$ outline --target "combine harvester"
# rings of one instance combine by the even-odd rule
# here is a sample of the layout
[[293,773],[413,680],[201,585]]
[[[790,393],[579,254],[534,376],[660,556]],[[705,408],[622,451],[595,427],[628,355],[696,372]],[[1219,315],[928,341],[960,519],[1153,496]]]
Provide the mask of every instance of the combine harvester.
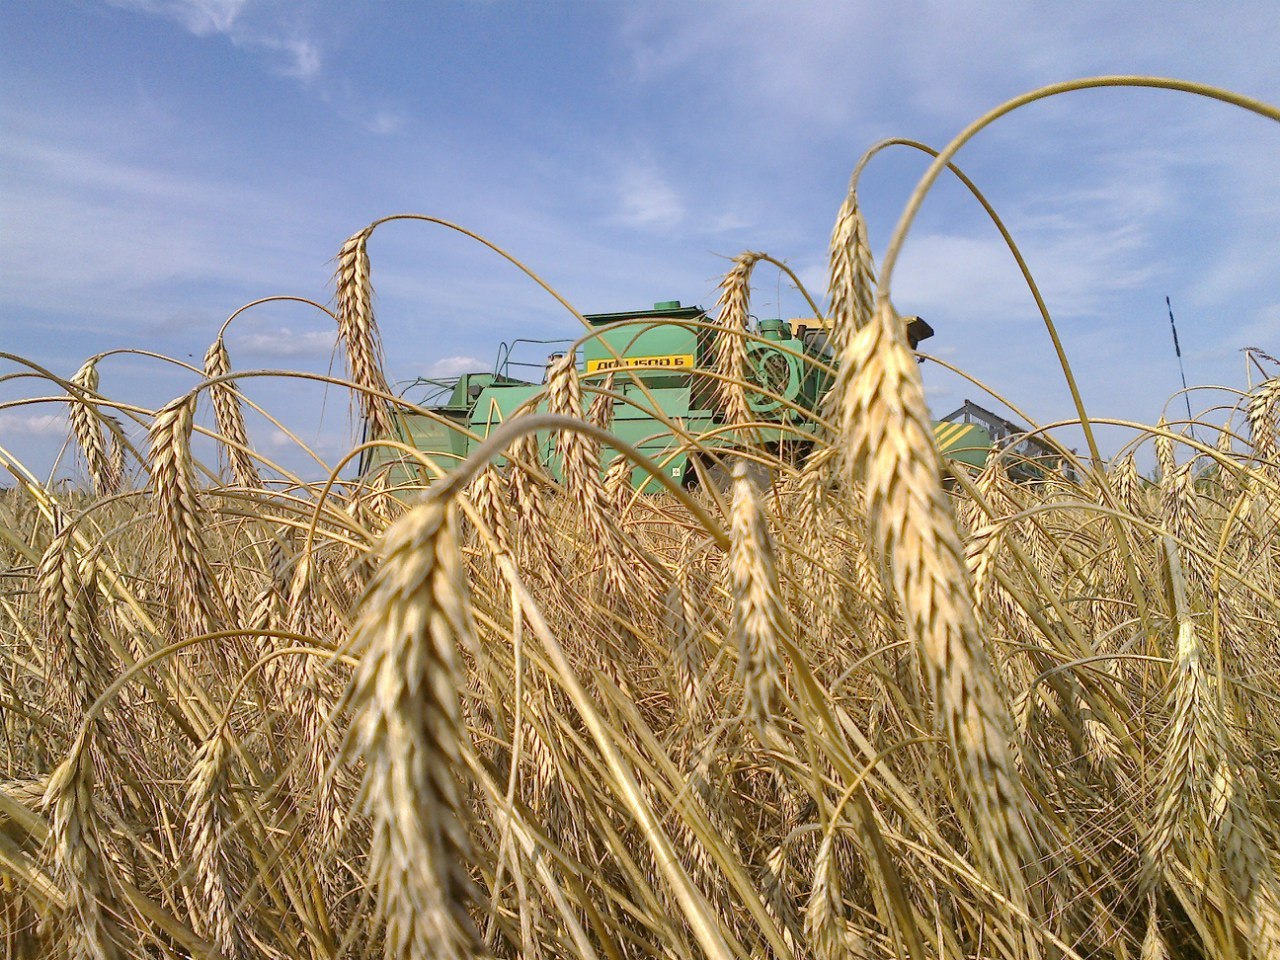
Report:
[[[754,424],[736,427],[726,423],[713,374],[716,337],[724,332],[702,309],[667,300],[648,310],[585,316],[593,331],[580,343],[583,392],[586,404],[602,389],[615,394],[610,432],[643,452],[672,478],[689,487],[707,481],[724,485],[726,453],[747,452],[764,471],[769,463],[800,463],[812,449],[818,426],[815,415],[832,379],[833,356],[827,322],[815,319],[763,319],[747,338],[748,378],[757,389],[746,392]],[[427,455],[443,473],[457,464],[504,421],[524,413],[546,411],[544,384],[512,376],[512,367],[546,369],[574,345],[572,341],[516,341],[502,346],[494,372],[464,374],[451,380],[418,380],[405,389],[425,388],[421,406],[430,413],[401,412],[399,440]],[[934,425],[939,451],[948,458],[980,470],[994,444],[1007,444],[1026,432],[967,401],[956,413]],[[418,476],[418,466],[401,460],[392,448],[372,447],[360,468],[366,476],[388,469],[392,486],[416,485],[430,478]],[[559,344],[562,350],[535,364],[512,360],[514,347]],[[1020,459],[1027,474],[1028,456],[1056,469],[1060,454],[1034,438]],[[933,329],[919,317],[906,318],[910,346],[933,335]],[[539,434],[543,462],[556,474],[553,436]],[[632,474],[634,488],[656,493],[659,484],[639,468]],[[605,448],[601,459],[605,467],[616,454]]]

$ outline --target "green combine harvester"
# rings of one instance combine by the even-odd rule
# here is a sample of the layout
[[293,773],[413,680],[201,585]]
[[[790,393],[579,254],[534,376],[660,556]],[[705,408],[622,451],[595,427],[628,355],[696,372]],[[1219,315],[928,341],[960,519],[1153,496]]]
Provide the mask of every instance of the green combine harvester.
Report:
[[[763,461],[800,463],[812,448],[816,427],[813,415],[831,383],[830,367],[834,362],[827,323],[816,319],[762,320],[747,341],[749,378],[759,389],[746,395],[757,424],[737,430],[725,424],[713,376],[715,340],[720,330],[703,309],[668,300],[641,311],[586,315],[593,331],[581,344],[580,371],[586,404],[602,388],[615,394],[611,432],[644,453],[671,478],[687,486],[706,481],[724,483],[725,454],[749,449]],[[407,389],[425,388],[421,406],[432,414],[401,413],[398,440],[425,454],[443,472],[453,467],[508,418],[546,409],[543,383],[511,375],[511,367],[546,369],[572,345],[567,341],[519,341],[503,347],[493,373],[467,373],[451,380],[418,380]],[[969,403],[947,419],[935,422],[935,434],[941,454],[978,470],[993,446],[993,427],[1012,426],[996,417],[984,425],[981,409]],[[393,486],[425,483],[418,465],[401,460],[393,448],[372,447],[361,466],[365,476],[388,469]],[[567,344],[537,364],[512,360],[514,346]],[[933,329],[918,317],[906,318],[910,346],[933,335]],[[555,475],[554,438],[546,433],[538,435],[544,463]],[[655,493],[659,484],[641,469],[633,471],[633,487]],[[605,467],[616,454],[606,448],[601,455]],[[1043,454],[1057,454],[1044,444]]]

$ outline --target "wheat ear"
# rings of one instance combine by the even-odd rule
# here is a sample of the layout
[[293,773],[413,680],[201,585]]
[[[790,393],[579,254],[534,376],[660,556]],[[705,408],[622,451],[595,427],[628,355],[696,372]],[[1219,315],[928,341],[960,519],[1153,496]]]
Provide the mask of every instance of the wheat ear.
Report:
[[[828,316],[832,349],[838,358],[844,355],[851,337],[870,323],[873,315],[876,280],[875,268],[867,235],[866,225],[855,190],[850,189],[838,213],[830,243],[829,270],[830,302]],[[839,398],[846,392],[851,373],[842,366],[837,371],[836,380],[823,402],[823,414],[830,420],[838,417]]]
[[873,321],[853,336],[840,364],[845,381],[838,403],[851,481],[864,483],[869,527],[875,547],[887,562],[891,584],[927,672],[940,723],[956,756],[963,789],[977,808],[980,835],[974,838],[1018,893],[1038,854],[1033,832],[1037,819],[1015,768],[1011,743],[1013,727],[975,620],[973,599],[964,564],[964,553],[942,484],[939,462],[920,376],[900,320],[887,300],[879,303]]
[[109,462],[112,475],[118,482],[118,489],[124,489],[127,471],[126,456],[127,452],[124,437],[124,427],[119,418],[108,414],[103,414],[104,420],[111,425],[108,431],[110,441]]
[[766,254],[749,251],[736,256],[733,267],[722,278],[717,306],[720,327],[715,343],[715,370],[721,378],[717,384],[717,394],[725,422],[736,426],[750,422],[753,418],[747,398],[748,364],[747,328],[749,316],[750,279],[754,267]]
[[813,883],[804,918],[805,932],[814,956],[820,960],[842,960],[850,955],[850,938],[847,930],[840,871],[834,852],[833,846],[836,835],[834,831],[828,831],[820,844],[815,858]]
[[389,528],[380,550],[382,560],[357,608],[352,644],[361,657],[348,691],[353,718],[349,744],[365,763],[363,799],[372,824],[369,878],[378,891],[379,913],[386,923],[386,954],[416,960],[460,960],[480,953],[477,934],[466,910],[472,894],[467,868],[473,860],[461,792],[455,777],[461,766],[464,733],[458,691],[464,686],[458,648],[476,643],[450,504],[433,494]]
[[509,481],[519,559],[522,565],[532,565],[538,576],[550,578],[554,582],[560,582],[551,573],[555,568],[554,552],[548,535],[551,525],[541,482],[532,472],[532,466],[541,463],[540,446],[536,433],[526,433],[514,442],[511,449],[512,462],[509,471]]
[[1252,956],[1260,958],[1280,957],[1280,887],[1273,866],[1272,855],[1263,844],[1245,783],[1229,761],[1223,761],[1215,786],[1219,844],[1224,868],[1249,932],[1248,938]]
[[600,392],[596,393],[589,404],[586,415],[586,421],[606,431],[610,430],[613,424],[615,400],[613,394],[614,376],[611,372],[600,385]]
[[775,557],[765,518],[743,462],[739,461],[734,465],[729,560],[733,608],[732,631],[738,657],[737,676],[743,691],[744,713],[763,737],[777,708],[779,678],[782,673],[781,642],[790,632],[789,618],[781,600]]
[[833,347],[839,352],[845,348],[849,337],[870,323],[873,315],[876,280],[875,268],[868,239],[866,223],[859,205],[856,191],[850,190],[838,214],[830,245],[829,278],[830,297],[829,318],[832,325]]
[[[210,386],[210,394],[218,430],[225,440],[224,449],[235,481],[239,486],[254,489],[261,488],[261,479],[249,450],[250,446],[241,403],[241,391],[234,381],[226,380]],[[213,380],[229,375],[231,371],[230,358],[223,338],[219,336],[209,348],[204,359],[204,371],[206,378]]]
[[[606,589],[616,595],[623,595],[635,584],[627,560],[625,546],[611,517],[601,476],[598,443],[577,431],[567,430],[560,433],[557,444],[565,486],[584,520],[591,554],[603,569]],[[583,400],[574,355],[571,351],[557,360],[548,373],[548,409],[550,413],[583,419]]]
[[1134,457],[1129,453],[1119,463],[1113,472],[1112,481],[1120,506],[1134,516],[1141,516],[1144,506],[1141,496],[1141,479],[1138,473]]
[[56,875],[65,892],[68,914],[74,919],[70,955],[74,960],[117,960],[120,954],[104,904],[107,894],[103,852],[100,840],[101,826],[94,797],[93,744],[95,725],[85,725],[74,743],[68,756],[51,775],[46,786],[44,804],[52,812],[49,840]]
[[231,960],[245,956],[244,943],[232,910],[236,897],[229,860],[227,825],[235,820],[235,811],[231,802],[227,736],[224,728],[219,727],[201,744],[186,783],[186,795],[188,816],[187,827],[201,893],[201,904],[204,914],[201,932],[215,941],[220,951]]
[[170,402],[157,413],[150,429],[150,464],[153,496],[158,508],[163,532],[170,545],[183,606],[182,617],[197,632],[208,632],[220,619],[221,603],[217,586],[207,565],[203,531],[204,524],[203,509],[198,497],[190,448],[190,437],[193,425],[194,395],[188,395]]
[[51,642],[59,658],[59,669],[51,672],[61,683],[64,679],[69,691],[68,703],[72,717],[85,713],[110,681],[110,657],[96,628],[93,605],[96,589],[95,566],[78,558],[74,548],[70,527],[66,527],[51,540],[41,559],[38,569],[38,588],[45,637]]
[[496,549],[500,554],[514,558],[510,511],[503,476],[494,464],[488,464],[468,487],[468,494],[480,517],[492,532]]
[[1246,409],[1246,415],[1249,425],[1254,457],[1259,461],[1265,463],[1275,460],[1277,451],[1276,407],[1280,399],[1280,378],[1271,378],[1259,385],[1250,395]]
[[396,436],[395,421],[387,401],[374,393],[389,394],[390,390],[384,375],[382,345],[372,306],[372,291],[367,243],[372,228],[366,228],[348,239],[339,252],[336,276],[336,292],[339,335],[344,345],[352,380],[358,386],[358,404],[370,438],[390,438]]
[[[85,402],[78,396],[73,396],[70,405],[69,416],[73,432],[85,459],[85,463],[95,490],[99,496],[108,496],[117,492],[121,486],[122,474],[116,467],[113,458],[108,454],[103,435],[101,417],[95,405]],[[91,360],[82,365],[70,382],[84,394],[97,394],[99,378],[95,363]]]
[[631,462],[621,455],[614,459],[605,472],[603,480],[603,487],[605,500],[616,515],[622,517],[632,498],[632,478],[633,470]]
[[1178,630],[1168,697],[1171,719],[1166,749],[1162,755],[1155,817],[1146,834],[1144,846],[1148,860],[1146,881],[1149,885],[1155,882],[1174,842],[1193,819],[1206,824],[1214,768],[1223,758],[1224,747],[1217,705],[1217,692],[1212,673],[1203,664],[1203,647],[1187,606],[1185,578],[1177,550],[1171,539],[1165,539],[1165,549],[1173,591]]
[[1149,894],[1147,912],[1148,918],[1144,938],[1142,942],[1139,960],[1168,960],[1168,953],[1164,938],[1161,934],[1159,927],[1159,914],[1155,894]]
[[1177,468],[1173,439],[1167,435],[1169,428],[1167,420],[1162,416],[1157,422],[1157,432],[1154,437],[1154,446],[1161,479],[1162,483],[1171,476]]

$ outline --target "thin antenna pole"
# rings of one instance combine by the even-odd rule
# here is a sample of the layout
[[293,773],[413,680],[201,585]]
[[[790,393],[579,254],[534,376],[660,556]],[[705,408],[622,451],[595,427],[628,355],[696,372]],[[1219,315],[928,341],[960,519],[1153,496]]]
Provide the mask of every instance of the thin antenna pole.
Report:
[[1166,303],[1171,326],[1175,351],[1179,367],[1188,416],[1188,424],[1192,438],[1195,439],[1194,428],[1194,420],[1191,409],[1189,392],[1178,335],[1170,298],[1166,294]]

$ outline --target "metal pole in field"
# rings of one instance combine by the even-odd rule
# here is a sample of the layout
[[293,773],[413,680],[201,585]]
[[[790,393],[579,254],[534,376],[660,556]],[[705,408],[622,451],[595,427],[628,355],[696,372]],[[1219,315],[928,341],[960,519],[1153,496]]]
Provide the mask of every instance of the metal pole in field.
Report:
[[1188,424],[1192,438],[1195,439],[1194,428],[1194,420],[1191,409],[1189,393],[1176,325],[1169,296],[1166,294],[1166,303],[1171,326],[1175,351],[1179,367],[1188,416]]

